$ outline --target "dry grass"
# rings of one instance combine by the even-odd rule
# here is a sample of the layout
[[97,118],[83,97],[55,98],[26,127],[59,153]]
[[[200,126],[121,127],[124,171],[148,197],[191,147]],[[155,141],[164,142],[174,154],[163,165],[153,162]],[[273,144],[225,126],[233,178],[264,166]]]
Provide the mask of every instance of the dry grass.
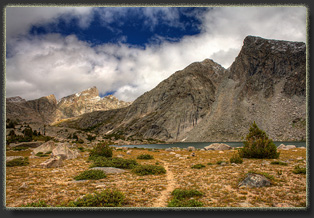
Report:
[[[45,201],[48,205],[56,206],[95,191],[99,192],[105,189],[118,189],[126,195],[126,207],[144,207],[165,206],[170,199],[170,194],[175,188],[190,189],[197,189],[205,194],[199,200],[207,207],[239,207],[243,206],[256,207],[271,207],[280,203],[285,203],[294,207],[304,207],[306,203],[306,175],[293,173],[295,165],[306,166],[306,149],[298,149],[282,151],[277,161],[288,161],[288,166],[264,164],[265,160],[256,159],[243,159],[243,164],[221,166],[216,164],[206,165],[210,162],[215,163],[219,161],[228,161],[236,151],[232,150],[221,153],[217,151],[195,151],[196,157],[190,156],[192,152],[184,151],[174,152],[188,158],[181,159],[163,150],[152,151],[139,149],[132,149],[131,155],[122,150],[114,151],[114,157],[121,154],[125,158],[135,159],[141,164],[157,164],[166,167],[168,173],[161,175],[137,176],[129,170],[122,174],[109,174],[106,178],[98,180],[76,181],[73,178],[80,173],[88,169],[91,163],[87,162],[89,152],[83,152],[81,157],[74,160],[64,160],[65,166],[58,168],[43,169],[38,165],[49,157],[29,158],[29,166],[6,167],[6,207],[15,207],[40,200]],[[275,178],[270,187],[254,188],[238,188],[239,181],[248,171],[257,171],[267,173]],[[31,151],[8,151],[6,156],[29,156]],[[142,160],[136,159],[137,156],[145,153],[155,157],[150,160]],[[202,164],[207,167],[200,169],[194,169],[190,167],[196,164]],[[266,160],[270,163],[275,160]],[[301,156],[304,160],[299,160]]]

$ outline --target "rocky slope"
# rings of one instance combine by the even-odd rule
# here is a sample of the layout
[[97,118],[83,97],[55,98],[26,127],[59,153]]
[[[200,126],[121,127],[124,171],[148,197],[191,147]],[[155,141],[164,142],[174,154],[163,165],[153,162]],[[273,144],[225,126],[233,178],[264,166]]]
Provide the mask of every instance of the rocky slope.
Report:
[[18,119],[22,121],[29,123],[41,123],[50,124],[57,121],[74,117],[78,116],[82,114],[94,111],[98,111],[115,109],[128,106],[132,103],[118,100],[117,98],[111,95],[101,98],[99,97],[99,93],[97,87],[93,87],[83,91],[63,98],[57,101],[54,95],[51,95],[37,99],[27,101],[18,96],[9,98],[6,99],[6,118],[14,120]]
[[254,121],[275,140],[301,140],[306,138],[306,48],[304,43],[263,39],[259,37],[247,36],[244,41],[241,51],[230,68],[226,69],[211,60],[206,59],[202,62],[194,63],[182,70],[175,73],[152,90],[144,94],[137,99],[128,107],[118,110],[90,113],[70,122],[63,123],[62,125],[85,129],[93,129],[102,134],[114,133],[129,136],[138,136],[146,138],[152,138],[169,141],[239,141],[247,133],[249,125]]

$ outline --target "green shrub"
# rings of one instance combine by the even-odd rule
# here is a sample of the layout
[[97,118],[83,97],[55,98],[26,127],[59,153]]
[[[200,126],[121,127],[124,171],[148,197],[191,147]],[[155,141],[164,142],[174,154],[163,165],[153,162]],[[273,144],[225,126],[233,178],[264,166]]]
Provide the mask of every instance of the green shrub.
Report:
[[113,153],[112,148],[108,145],[104,143],[99,143],[91,150],[90,155],[90,157],[94,156],[95,157],[99,156],[104,157],[112,157]]
[[167,206],[170,207],[203,207],[203,203],[194,199],[186,200],[184,200],[172,199],[168,204]]
[[209,163],[211,162],[207,163],[207,165],[213,165],[213,163]]
[[220,165],[226,161],[224,161],[220,160],[215,163],[218,165]]
[[170,194],[175,198],[181,200],[183,199],[195,197],[199,197],[203,196],[203,193],[197,190],[193,189],[190,190],[186,189],[176,189]]
[[40,157],[46,157],[50,155],[46,154],[42,153],[44,152],[39,152],[36,154],[34,155]]
[[25,158],[17,158],[10,161],[6,162],[6,166],[8,167],[21,166],[25,166],[29,165],[28,157],[23,157]]
[[201,164],[196,164],[194,165],[190,168],[197,169],[205,168],[205,165]]
[[154,159],[155,158],[151,155],[147,154],[142,154],[138,156],[137,155],[137,159],[146,159],[146,160],[150,159]]
[[78,147],[78,149],[82,152],[86,151],[85,150],[85,148],[83,147]]
[[26,204],[27,205],[22,204],[21,207],[49,207],[45,201],[39,200],[36,202],[34,202]]
[[277,153],[277,148],[276,146],[271,139],[269,139],[265,132],[259,129],[255,122],[254,122],[251,127],[250,126],[249,132],[246,137],[246,141],[243,142],[244,144],[243,148],[238,150],[239,152],[240,157],[245,158],[257,158],[261,159],[265,158],[270,159],[274,159],[278,158],[280,153],[278,151]]
[[17,147],[13,147],[12,150],[17,151],[19,151],[28,149],[28,147],[22,146],[15,146]]
[[124,205],[125,201],[125,197],[123,193],[117,190],[113,191],[107,189],[101,192],[96,192],[92,194],[88,194],[74,201],[69,202],[67,206],[70,207],[120,207]]
[[298,164],[297,166],[295,166],[294,170],[292,172],[296,174],[306,174],[306,168],[302,167],[301,168]]
[[230,163],[242,164],[243,163],[243,159],[238,155],[240,154],[234,154],[230,159]]
[[82,172],[82,173],[75,177],[73,178],[76,180],[96,180],[100,179],[105,178],[107,177],[105,173],[101,170],[89,170]]
[[278,161],[274,161],[272,162],[271,163],[271,164],[276,165],[280,165],[287,166],[288,164],[284,162]]
[[134,172],[136,174],[141,176],[146,175],[154,175],[165,174],[166,172],[165,168],[163,166],[153,165],[139,165],[133,169],[132,172]]
[[176,189],[170,194],[173,196],[171,200],[168,204],[167,206],[170,207],[202,207],[203,205],[203,203],[193,198],[199,198],[203,196],[203,193],[199,191],[194,189],[190,190],[184,189]]
[[115,158],[114,158],[96,157],[92,159],[93,162],[90,167],[112,167],[126,169],[132,169],[138,165],[138,163],[134,160],[131,159]]

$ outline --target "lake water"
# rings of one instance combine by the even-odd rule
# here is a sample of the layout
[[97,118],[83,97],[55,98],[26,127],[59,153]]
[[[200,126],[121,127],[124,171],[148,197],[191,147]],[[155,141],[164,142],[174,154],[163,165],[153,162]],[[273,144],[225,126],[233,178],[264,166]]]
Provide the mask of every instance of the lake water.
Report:
[[[162,144],[153,144],[133,145],[129,145],[117,146],[115,147],[120,147],[139,148],[145,148],[164,149],[173,147],[186,148],[192,146],[200,149],[205,147],[213,143],[224,143],[232,147],[242,147],[244,143],[240,142],[176,142],[178,143]],[[281,144],[288,145],[294,145],[297,147],[306,147],[306,142],[274,142],[275,145],[278,146]]]

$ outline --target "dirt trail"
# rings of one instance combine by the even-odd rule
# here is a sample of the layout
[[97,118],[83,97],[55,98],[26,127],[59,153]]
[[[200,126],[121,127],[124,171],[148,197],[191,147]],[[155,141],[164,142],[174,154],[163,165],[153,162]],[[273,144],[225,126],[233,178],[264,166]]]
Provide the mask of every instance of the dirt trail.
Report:
[[170,197],[171,193],[174,189],[176,184],[174,176],[172,171],[169,170],[169,166],[167,162],[161,161],[159,161],[163,163],[164,167],[165,168],[167,172],[166,175],[167,185],[166,189],[161,192],[161,195],[153,205],[153,207],[166,207],[167,205],[167,199]]

